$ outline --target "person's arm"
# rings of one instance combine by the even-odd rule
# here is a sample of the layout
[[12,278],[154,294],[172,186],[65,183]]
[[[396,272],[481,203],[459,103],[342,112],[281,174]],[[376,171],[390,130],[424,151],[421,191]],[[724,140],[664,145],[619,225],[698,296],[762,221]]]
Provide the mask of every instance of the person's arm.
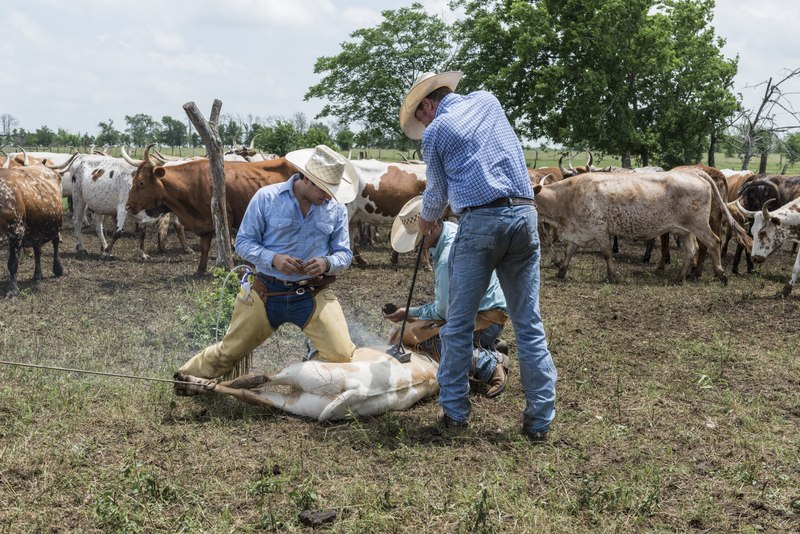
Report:
[[278,268],[272,264],[277,252],[265,248],[261,242],[261,236],[265,233],[269,212],[269,207],[264,190],[260,188],[250,201],[236,235],[235,252],[243,259],[255,265],[257,269],[262,270]]
[[350,240],[346,207],[339,203],[336,210],[336,221],[333,232],[330,238],[330,243],[331,253],[324,257],[329,265],[329,267],[325,274],[336,274],[344,270],[351,265],[353,254],[350,248]]
[[436,262],[434,276],[434,302],[415,307],[409,308],[409,317],[413,317],[425,320],[446,320],[447,308],[449,293],[449,283],[448,262],[443,251],[439,261]]

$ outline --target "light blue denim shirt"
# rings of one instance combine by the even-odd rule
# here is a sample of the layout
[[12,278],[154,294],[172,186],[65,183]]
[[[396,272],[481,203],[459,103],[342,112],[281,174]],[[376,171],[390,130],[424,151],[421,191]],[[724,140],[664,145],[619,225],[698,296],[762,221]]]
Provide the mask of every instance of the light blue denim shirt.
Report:
[[[411,307],[408,311],[408,316],[425,320],[446,320],[449,294],[449,259],[451,247],[455,239],[458,227],[454,222],[444,222],[442,231],[437,244],[430,248],[434,264],[434,302],[415,307]],[[496,308],[507,310],[506,300],[495,272],[492,272],[489,285],[480,302],[478,311],[484,311]]]
[[335,274],[347,268],[353,259],[350,248],[347,212],[344,205],[332,200],[318,206],[312,204],[306,216],[302,216],[299,203],[293,192],[293,185],[300,175],[296,174],[285,183],[271,185],[260,188],[250,201],[237,234],[235,250],[243,259],[254,264],[258,272],[284,280],[298,281],[309,277],[300,274],[287,275],[272,267],[272,261],[277,253],[287,254],[305,261],[315,257],[327,257],[331,266],[327,274]]
[[496,97],[487,91],[477,91],[466,95],[448,94],[440,101],[434,120],[423,130],[422,149],[427,168],[427,186],[423,194],[423,209],[420,215],[429,222],[442,216],[448,202],[456,214],[460,214],[464,208],[481,205],[502,197],[518,197],[533,198],[533,192],[526,166],[521,144]]

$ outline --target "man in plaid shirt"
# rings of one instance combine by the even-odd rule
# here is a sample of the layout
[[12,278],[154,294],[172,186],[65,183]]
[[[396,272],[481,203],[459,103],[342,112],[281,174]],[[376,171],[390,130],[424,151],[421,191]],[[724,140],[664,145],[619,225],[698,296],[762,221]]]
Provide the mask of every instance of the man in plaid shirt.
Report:
[[440,412],[439,421],[447,427],[466,427],[470,411],[468,372],[472,353],[472,336],[479,303],[495,270],[508,303],[508,311],[516,336],[521,382],[527,400],[523,416],[523,431],[534,444],[546,441],[555,410],[557,372],[548,349],[539,307],[540,247],[533,193],[521,145],[497,98],[484,90],[462,95],[453,92],[462,76],[460,72],[424,73],[416,79],[406,95],[400,109],[400,126],[410,139],[422,139],[422,153],[427,166],[427,182],[419,224],[420,231],[427,235],[448,204],[461,219],[450,257],[451,281],[446,325],[441,330],[443,349],[438,375]]

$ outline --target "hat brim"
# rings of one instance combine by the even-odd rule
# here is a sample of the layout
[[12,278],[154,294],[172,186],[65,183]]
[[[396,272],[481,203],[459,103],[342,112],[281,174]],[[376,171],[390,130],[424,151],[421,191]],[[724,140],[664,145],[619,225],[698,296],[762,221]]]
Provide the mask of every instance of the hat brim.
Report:
[[419,235],[419,231],[409,232],[398,217],[393,222],[390,236],[390,240],[393,250],[399,253],[404,253],[411,252],[415,248]]
[[428,94],[441,87],[447,87],[454,91],[463,75],[461,71],[449,71],[436,74],[411,87],[403,101],[400,110],[400,126],[404,133],[411,139],[420,140],[426,126],[415,117],[416,110],[420,103]]
[[334,185],[326,183],[307,171],[306,165],[315,149],[313,148],[307,148],[290,152],[285,155],[285,159],[293,165],[316,185],[329,194],[339,203],[346,204],[354,200],[357,195],[359,186],[358,175],[350,160],[346,158],[345,167],[342,179],[339,184]]

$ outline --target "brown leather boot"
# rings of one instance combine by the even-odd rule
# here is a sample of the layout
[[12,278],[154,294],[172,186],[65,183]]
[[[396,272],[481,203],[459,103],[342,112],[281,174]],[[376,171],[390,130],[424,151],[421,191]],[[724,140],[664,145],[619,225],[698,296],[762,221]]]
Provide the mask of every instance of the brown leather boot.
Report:
[[504,391],[508,377],[505,366],[498,362],[493,373],[488,382],[488,388],[486,392],[486,398],[493,398],[498,396]]

